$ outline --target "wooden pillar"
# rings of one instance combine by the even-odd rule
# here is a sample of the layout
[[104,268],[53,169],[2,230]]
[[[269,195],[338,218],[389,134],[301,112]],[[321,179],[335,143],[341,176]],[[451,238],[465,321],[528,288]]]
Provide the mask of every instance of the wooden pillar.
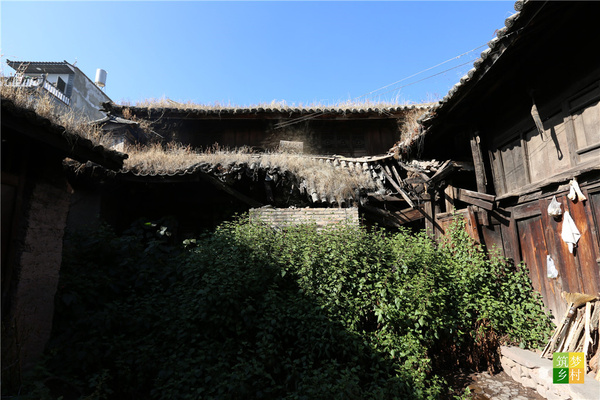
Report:
[[430,195],[429,193],[422,195],[423,202],[424,201],[425,223],[426,232],[430,235],[434,235],[434,223],[433,225],[434,217],[434,210]]
[[477,191],[481,193],[487,193],[487,180],[485,172],[485,166],[481,149],[480,138],[478,132],[472,132],[470,142],[474,165],[476,178],[477,187]]
[[[481,149],[481,145],[480,140],[479,133],[475,131],[471,135],[470,143],[473,159],[476,178],[477,191],[481,193],[487,193],[487,179],[485,171],[485,166]],[[487,211],[481,210],[483,216],[483,220],[486,221],[485,225],[488,225],[489,217]]]
[[445,202],[446,212],[452,212],[454,209],[454,188],[451,184],[447,184],[449,185],[444,189],[444,198]]

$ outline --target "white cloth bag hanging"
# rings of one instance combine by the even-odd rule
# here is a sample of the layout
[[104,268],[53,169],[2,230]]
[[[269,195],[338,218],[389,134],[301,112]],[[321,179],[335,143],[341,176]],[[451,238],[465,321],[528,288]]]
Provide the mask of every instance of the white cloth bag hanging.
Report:
[[562,230],[561,236],[564,242],[568,243],[569,252],[573,254],[573,250],[577,243],[581,235],[568,211],[564,211]]

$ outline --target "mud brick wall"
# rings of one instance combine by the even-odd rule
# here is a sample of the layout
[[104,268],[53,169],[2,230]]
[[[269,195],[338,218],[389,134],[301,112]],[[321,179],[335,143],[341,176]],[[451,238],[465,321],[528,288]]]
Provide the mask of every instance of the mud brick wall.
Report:
[[297,224],[316,224],[318,228],[323,228],[327,226],[345,224],[359,226],[359,217],[358,208],[276,208],[264,207],[257,209],[250,209],[250,219],[256,221],[261,221],[272,226],[281,227]]
[[62,248],[63,238],[69,205],[69,194],[63,189],[44,183],[39,183],[34,186],[27,212],[25,237],[19,261],[19,279],[15,297],[14,314],[17,331],[17,337],[20,344],[20,363],[23,368],[31,367],[42,353],[51,331],[54,306],[54,298],[58,283],[60,266],[62,259]]

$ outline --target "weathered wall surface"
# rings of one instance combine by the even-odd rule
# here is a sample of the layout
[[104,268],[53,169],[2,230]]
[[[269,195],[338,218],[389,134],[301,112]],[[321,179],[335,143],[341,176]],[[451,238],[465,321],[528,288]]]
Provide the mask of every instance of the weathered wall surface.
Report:
[[103,102],[111,101],[109,97],[79,70],[75,67],[75,72],[73,88],[71,96],[71,107],[75,109],[80,109],[91,120],[99,119],[105,116],[103,113],[99,111],[100,105]]
[[51,331],[54,306],[54,297],[57,287],[62,256],[62,244],[64,231],[69,205],[69,195],[66,191],[46,183],[38,183],[34,187],[27,215],[27,224],[23,249],[18,262],[19,280],[15,296],[14,311],[17,339],[20,344],[20,352],[18,356],[23,370],[31,367],[42,353]]
[[[496,247],[506,257],[517,263],[523,262],[527,265],[534,289],[542,295],[543,302],[558,323],[567,310],[567,304],[561,296],[562,291],[586,293],[594,295],[600,292],[600,233],[598,229],[600,218],[600,182],[595,174],[589,177],[590,183],[580,182],[581,189],[587,200],[574,202],[567,197],[569,185],[563,185],[555,192],[542,196],[533,197],[530,201],[495,212],[485,225],[481,222],[481,214],[477,217],[467,209],[457,211],[456,215],[465,219],[467,231],[471,237],[489,249]],[[562,238],[564,214],[567,210],[581,235],[574,250],[570,252],[567,244]],[[548,206],[555,194],[563,214],[556,218],[548,214]],[[443,231],[447,229],[454,216],[450,215],[435,219]],[[549,276],[547,256],[550,256],[558,273],[555,277]],[[502,221],[495,218],[503,215]]]
[[359,219],[358,208],[339,208],[335,209],[331,208],[266,208],[250,209],[250,220],[261,221],[276,227],[282,227],[297,224],[306,224],[315,223],[319,229],[328,226],[346,224],[355,226],[359,226]]

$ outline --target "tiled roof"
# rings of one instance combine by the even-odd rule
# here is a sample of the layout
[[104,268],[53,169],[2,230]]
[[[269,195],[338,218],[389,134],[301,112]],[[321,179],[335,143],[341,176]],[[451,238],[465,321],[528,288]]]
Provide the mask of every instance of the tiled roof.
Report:
[[241,116],[289,116],[287,117],[316,115],[345,116],[349,115],[356,116],[371,116],[400,113],[411,110],[426,110],[430,108],[431,104],[418,104],[387,107],[379,107],[375,106],[371,107],[354,106],[342,107],[267,107],[269,106],[219,108],[198,106],[166,107],[139,107],[103,104],[104,108],[110,107],[118,113],[127,108],[134,114],[144,114],[155,113],[163,115],[179,116],[216,117],[230,116],[232,117]]
[[7,60],[7,64],[16,71],[20,65],[28,65],[24,73],[53,73],[57,74],[72,73],[74,72],[72,65],[66,61],[60,62],[50,62],[28,61],[15,61]]
[[1,104],[3,132],[4,137],[4,128],[9,128],[15,130],[30,137],[34,140],[41,143],[64,152],[67,156],[78,160],[84,162],[88,160],[111,169],[118,169],[122,168],[123,162],[129,155],[108,149],[100,145],[95,144],[90,140],[68,131],[62,126],[56,124],[46,118],[42,117],[35,112],[31,110],[17,106],[14,102],[8,99],[2,99]]

